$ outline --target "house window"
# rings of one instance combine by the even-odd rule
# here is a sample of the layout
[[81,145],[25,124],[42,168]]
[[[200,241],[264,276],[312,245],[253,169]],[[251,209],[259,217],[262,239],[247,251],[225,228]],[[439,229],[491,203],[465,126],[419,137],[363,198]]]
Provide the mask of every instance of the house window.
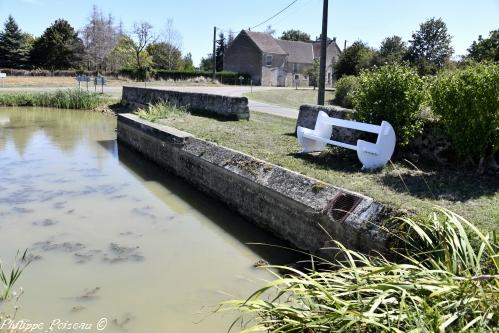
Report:
[[293,66],[293,73],[295,73],[299,72],[299,64],[294,63]]
[[328,78],[327,81],[329,85],[331,82],[331,73],[328,73],[328,77],[327,75]]
[[266,66],[271,66],[272,64],[273,59],[272,55],[266,55],[265,60]]

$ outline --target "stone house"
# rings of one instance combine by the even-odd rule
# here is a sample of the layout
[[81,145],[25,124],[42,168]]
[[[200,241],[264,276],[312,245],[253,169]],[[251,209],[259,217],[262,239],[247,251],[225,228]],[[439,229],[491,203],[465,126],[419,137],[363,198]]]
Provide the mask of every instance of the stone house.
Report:
[[[308,86],[310,81],[306,71],[313,66],[314,60],[320,58],[320,41],[312,42],[289,41],[277,39],[266,33],[242,30],[225,51],[224,58],[224,70],[250,74],[254,85],[273,86],[293,86],[297,84],[301,86]],[[334,82],[333,75],[333,66],[341,52],[334,39],[329,41],[327,52],[326,84],[331,86]]]

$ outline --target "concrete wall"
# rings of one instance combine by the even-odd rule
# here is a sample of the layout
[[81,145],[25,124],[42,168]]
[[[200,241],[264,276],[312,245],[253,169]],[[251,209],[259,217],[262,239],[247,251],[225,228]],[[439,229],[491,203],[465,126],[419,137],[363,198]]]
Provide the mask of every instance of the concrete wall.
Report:
[[144,121],[131,114],[119,114],[118,119],[118,143],[129,145],[164,168],[184,179],[202,191],[226,204],[227,206],[261,227],[271,232],[302,250],[325,255],[321,248],[331,245],[331,239],[328,235],[348,246],[366,252],[377,251],[387,253],[387,236],[380,227],[385,208],[371,198],[336,187],[265,162],[236,151],[196,138],[186,133],[165,126]]
[[144,106],[151,104],[162,102],[166,102],[178,106],[185,106],[199,113],[215,115],[229,118],[242,119],[249,119],[249,112],[248,101],[246,97],[231,97],[219,95],[196,93],[163,90],[123,86],[122,101],[135,106]]
[[226,50],[224,54],[224,70],[250,74],[254,85],[260,85],[262,78],[262,53],[249,37],[246,34],[240,33],[234,40]]
[[[268,54],[262,54],[262,64],[263,64],[261,69],[262,77],[261,85],[266,86],[285,86],[285,75],[286,75],[285,71],[286,55]],[[267,55],[272,55],[272,65],[266,65],[265,59]]]

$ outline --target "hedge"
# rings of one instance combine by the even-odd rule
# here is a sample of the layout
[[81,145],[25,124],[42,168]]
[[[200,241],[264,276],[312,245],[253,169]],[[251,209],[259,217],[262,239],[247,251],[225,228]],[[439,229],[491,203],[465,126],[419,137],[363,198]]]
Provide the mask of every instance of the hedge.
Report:
[[438,76],[431,86],[432,110],[440,118],[439,120],[455,150],[463,158],[471,157],[477,160],[492,156],[499,151],[499,64],[495,64],[478,64],[466,68],[444,73]]
[[359,81],[359,86],[354,93],[353,100],[354,107],[356,111],[355,116],[358,120],[376,124],[380,124],[383,120],[387,121],[393,126],[397,136],[397,142],[399,146],[407,145],[414,136],[422,131],[423,121],[421,117],[421,112],[427,101],[428,96],[426,84],[418,75],[414,70],[403,65],[387,65],[362,72],[358,79]]

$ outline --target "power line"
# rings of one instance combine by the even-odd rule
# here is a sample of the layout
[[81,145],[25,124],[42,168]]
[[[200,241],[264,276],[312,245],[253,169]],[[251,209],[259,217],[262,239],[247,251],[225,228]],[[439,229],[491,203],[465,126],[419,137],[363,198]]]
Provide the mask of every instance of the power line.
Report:
[[274,18],[279,15],[290,7],[299,0],[294,0],[287,6],[277,13],[272,16],[266,20],[258,24],[253,27],[250,28],[250,30],[254,29],[268,22]]

